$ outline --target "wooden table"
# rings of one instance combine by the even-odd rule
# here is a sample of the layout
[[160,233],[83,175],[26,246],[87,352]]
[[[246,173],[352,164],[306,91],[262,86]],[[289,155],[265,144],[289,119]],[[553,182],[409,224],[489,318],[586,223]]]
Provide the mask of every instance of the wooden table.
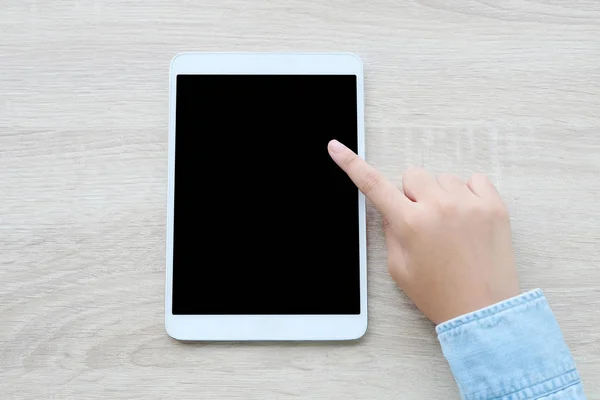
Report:
[[4,399],[189,399],[288,399],[442,399],[459,397],[430,323],[416,311],[388,277],[380,217],[371,206],[368,211],[369,267],[369,331],[363,340],[351,343],[243,344],[182,344],[168,338],[163,326],[167,144],[168,70],[170,59],[180,51],[350,51],[360,55],[365,63],[367,158],[398,184],[401,171],[410,164],[423,165],[436,172],[450,170],[466,176],[475,170],[491,174],[512,212],[517,258],[523,289],[544,288],[578,364],[589,398],[600,398],[600,112],[600,3],[594,0],[466,0],[276,1],[272,0],[164,1],[3,0],[0,5],[0,395]]

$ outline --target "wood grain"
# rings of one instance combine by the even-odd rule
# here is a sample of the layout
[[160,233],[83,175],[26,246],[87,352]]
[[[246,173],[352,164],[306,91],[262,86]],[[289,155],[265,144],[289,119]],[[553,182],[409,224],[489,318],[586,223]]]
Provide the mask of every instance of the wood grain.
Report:
[[524,288],[543,287],[555,311],[578,364],[589,398],[600,399],[600,261],[600,3],[593,0],[473,0],[271,1],[267,0],[167,1],[0,0],[0,391],[2,399],[184,399],[188,398],[277,399],[297,398],[434,399],[458,398],[457,391],[430,324],[413,308],[388,277],[379,216],[368,208],[370,327],[365,339],[354,343],[300,344],[182,344],[167,338],[163,326],[163,305],[167,147],[168,64],[172,56],[181,51],[351,51],[359,54],[365,62],[367,150],[369,160],[396,181],[406,166],[419,163],[435,171],[486,172],[492,176],[510,207],[520,274]]

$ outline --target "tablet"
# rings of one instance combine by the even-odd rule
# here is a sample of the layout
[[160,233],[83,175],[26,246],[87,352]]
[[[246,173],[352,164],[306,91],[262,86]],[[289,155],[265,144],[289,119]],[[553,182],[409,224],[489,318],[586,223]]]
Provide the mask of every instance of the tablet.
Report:
[[166,269],[166,330],[171,337],[182,340],[340,340],[360,338],[366,330],[367,322],[365,198],[329,157],[326,144],[336,138],[364,157],[363,76],[361,60],[353,54],[188,53],[175,56],[170,67],[170,103]]

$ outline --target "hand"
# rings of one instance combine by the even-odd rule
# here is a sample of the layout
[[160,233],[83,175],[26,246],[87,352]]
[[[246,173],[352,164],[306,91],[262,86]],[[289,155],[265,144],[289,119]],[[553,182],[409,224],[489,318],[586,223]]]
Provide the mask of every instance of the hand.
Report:
[[436,178],[421,168],[410,168],[402,177],[403,191],[399,190],[375,169],[342,144],[334,140],[328,146],[330,156],[383,215],[388,255],[388,268],[391,276],[414,303],[433,323],[438,324],[509,298],[518,295],[520,291],[513,255],[509,215],[505,206],[491,181],[484,175],[474,175],[466,182],[452,174],[442,174]]

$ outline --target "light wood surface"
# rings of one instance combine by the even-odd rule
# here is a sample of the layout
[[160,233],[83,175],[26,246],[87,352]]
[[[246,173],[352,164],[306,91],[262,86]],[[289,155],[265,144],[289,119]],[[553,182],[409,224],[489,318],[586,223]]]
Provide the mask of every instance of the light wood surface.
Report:
[[466,0],[276,1],[272,0],[166,1],[0,0],[0,397],[4,399],[191,399],[342,399],[458,399],[457,391],[430,324],[414,309],[386,275],[386,256],[378,214],[368,208],[369,330],[364,340],[352,343],[269,344],[182,344],[168,338],[163,328],[167,138],[168,68],[171,57],[181,51],[348,51],[358,53],[365,63],[367,158],[397,182],[402,170],[410,164],[421,164],[435,171],[484,172],[491,174],[512,212],[516,252],[523,289],[544,288],[578,364],[589,398],[600,399],[600,13],[596,0]]

